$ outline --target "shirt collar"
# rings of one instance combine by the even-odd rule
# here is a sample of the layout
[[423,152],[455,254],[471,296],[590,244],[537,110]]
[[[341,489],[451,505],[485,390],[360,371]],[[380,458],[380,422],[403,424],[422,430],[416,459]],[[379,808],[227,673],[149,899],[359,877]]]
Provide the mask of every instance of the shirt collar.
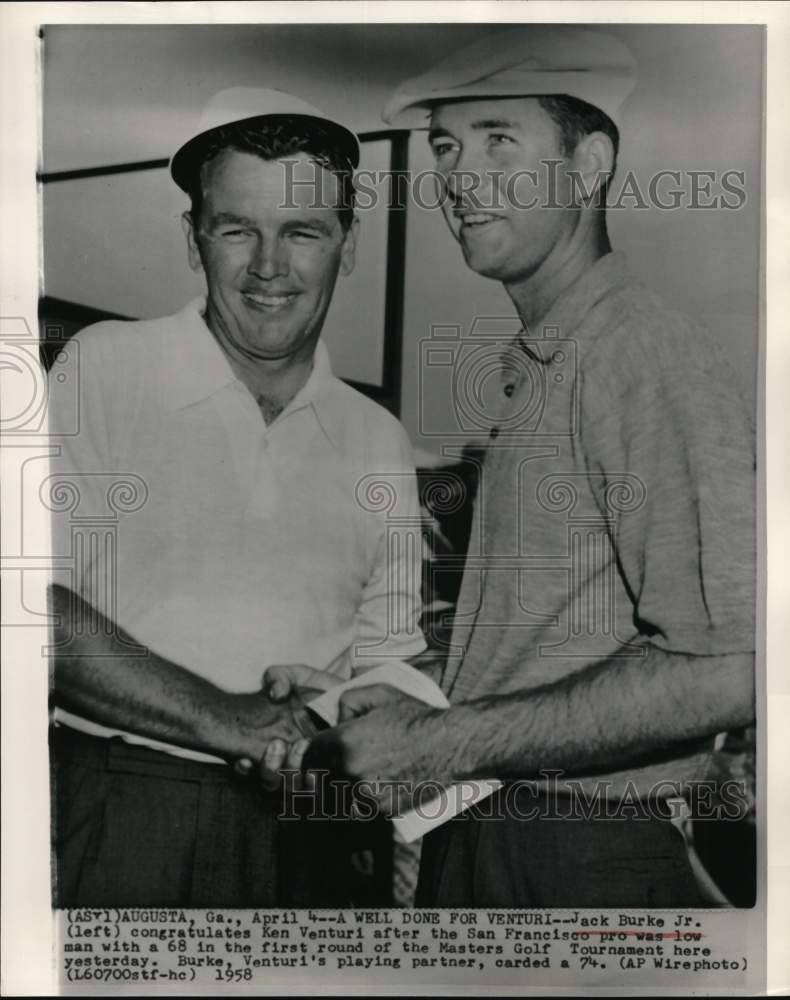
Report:
[[193,300],[183,309],[171,318],[174,329],[168,332],[167,347],[169,354],[169,397],[166,404],[170,411],[180,410],[209,397],[226,386],[236,381],[236,377],[224,353],[216,342],[201,314],[205,308],[205,298],[200,297]]
[[553,335],[562,338],[572,337],[594,306],[617,285],[629,277],[625,255],[621,252],[611,252],[596,260],[592,266],[561,292],[543,316],[527,328],[523,326],[513,339],[508,342],[501,355],[501,378],[506,383],[518,378],[525,352],[540,364],[548,360],[539,353],[533,353],[532,343],[543,338],[547,329],[558,331]]
[[[208,398],[215,393],[238,380],[226,356],[211,333],[203,318],[206,303],[204,297],[198,297],[171,318],[174,328],[167,338],[171,361],[169,368],[171,376],[167,406],[170,411],[182,409]],[[339,447],[342,434],[343,409],[339,404],[336,388],[339,381],[333,374],[328,350],[323,341],[319,339],[314,353],[312,369],[307,381],[279,417],[307,406],[311,406],[322,429],[334,447]]]
[[339,381],[333,374],[328,350],[323,340],[318,340],[313,357],[313,367],[307,381],[288,405],[278,419],[282,419],[290,413],[307,406],[311,407],[324,433],[332,445],[337,448],[341,447],[343,422],[345,418],[345,409],[337,392]]

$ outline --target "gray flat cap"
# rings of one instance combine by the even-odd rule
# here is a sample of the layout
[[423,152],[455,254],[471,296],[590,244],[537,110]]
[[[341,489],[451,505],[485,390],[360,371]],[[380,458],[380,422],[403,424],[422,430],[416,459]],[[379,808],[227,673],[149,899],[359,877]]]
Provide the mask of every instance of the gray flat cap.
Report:
[[616,125],[620,124],[622,105],[636,84],[636,63],[629,49],[618,39],[606,33],[569,25],[523,25],[517,29],[489,36],[454,53],[424,74],[405,81],[397,88],[384,109],[383,120],[394,126],[408,128],[427,128],[432,107],[451,100],[548,95],[566,95],[583,100],[603,111]]

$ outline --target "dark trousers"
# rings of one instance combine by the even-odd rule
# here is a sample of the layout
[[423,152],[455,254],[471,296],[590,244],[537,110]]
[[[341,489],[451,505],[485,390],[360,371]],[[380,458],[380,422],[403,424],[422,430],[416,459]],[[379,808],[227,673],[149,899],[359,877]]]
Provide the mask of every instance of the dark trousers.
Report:
[[569,812],[555,802],[531,795],[517,811],[502,807],[506,792],[499,792],[499,803],[481,803],[429,834],[424,840],[416,905],[434,907],[563,908],[677,908],[706,906],[689,863],[683,836],[666,818],[566,818]]
[[346,839],[350,823],[301,817],[278,821],[284,803],[282,793],[265,793],[254,779],[236,777],[230,767],[191,761],[115,739],[99,739],[59,726],[50,733],[53,784],[54,896],[56,907],[151,906],[207,907],[340,906],[349,903],[350,850]]

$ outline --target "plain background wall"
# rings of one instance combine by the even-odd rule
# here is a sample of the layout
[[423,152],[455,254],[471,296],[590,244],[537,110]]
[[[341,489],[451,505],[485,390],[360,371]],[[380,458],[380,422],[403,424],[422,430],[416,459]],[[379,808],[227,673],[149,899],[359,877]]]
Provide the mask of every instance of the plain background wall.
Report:
[[[506,25],[229,25],[225,26],[47,27],[43,55],[43,168],[47,172],[165,157],[187,133],[202,104],[215,90],[237,85],[276,86],[299,94],[362,131],[382,128],[379,112],[394,85],[459,46]],[[748,201],[739,211],[626,210],[609,213],[613,245],[627,252],[632,267],[677,306],[702,317],[719,335],[733,359],[744,394],[754,399],[759,289],[760,193],[762,129],[762,33],[760,27],[615,25],[606,28],[629,44],[639,63],[639,81],[624,118],[618,171],[633,170],[644,190],[656,170],[743,170]],[[44,189],[44,291],[48,294],[119,312],[148,317],[176,310],[201,284],[188,272],[179,220],[186,201],[162,171],[48,185]],[[451,403],[446,374],[420,369],[421,345],[436,324],[469,330],[475,316],[513,317],[512,307],[499,286],[468,271],[438,212],[410,206],[407,230],[404,317],[404,367],[401,417],[416,444],[437,451],[445,438],[421,435],[419,430],[445,428]],[[330,340],[339,373],[355,378],[377,366],[382,235],[380,223],[363,218],[362,269],[334,306],[338,324]],[[412,134],[410,168],[431,167],[423,133]]]

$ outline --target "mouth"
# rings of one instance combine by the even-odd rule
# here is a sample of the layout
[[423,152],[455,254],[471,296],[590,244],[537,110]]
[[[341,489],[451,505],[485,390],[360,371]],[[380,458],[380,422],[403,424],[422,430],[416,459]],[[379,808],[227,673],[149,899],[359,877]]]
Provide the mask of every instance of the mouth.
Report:
[[243,291],[241,294],[246,303],[257,309],[261,309],[267,311],[277,311],[288,307],[296,299],[296,293],[284,293],[278,294]]
[[460,230],[461,234],[467,234],[481,231],[492,224],[499,223],[503,221],[502,217],[492,213],[482,212],[468,212],[455,213],[456,219],[460,221],[461,225]]

